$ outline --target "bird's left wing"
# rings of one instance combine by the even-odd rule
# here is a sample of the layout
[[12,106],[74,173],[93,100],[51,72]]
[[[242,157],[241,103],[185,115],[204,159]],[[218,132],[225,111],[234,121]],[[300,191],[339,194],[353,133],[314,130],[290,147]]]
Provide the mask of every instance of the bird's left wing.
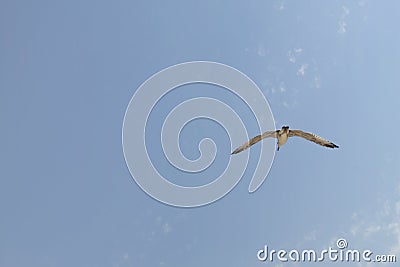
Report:
[[322,138],[314,134],[306,132],[304,132],[300,130],[289,130],[288,138],[289,137],[296,136],[301,137],[305,139],[313,142],[322,146],[333,148],[338,148],[338,146],[333,143]]
[[231,154],[236,154],[248,148],[254,144],[260,141],[265,138],[275,137],[276,138],[279,131],[279,130],[277,131],[268,131],[251,139],[247,142],[233,151]]

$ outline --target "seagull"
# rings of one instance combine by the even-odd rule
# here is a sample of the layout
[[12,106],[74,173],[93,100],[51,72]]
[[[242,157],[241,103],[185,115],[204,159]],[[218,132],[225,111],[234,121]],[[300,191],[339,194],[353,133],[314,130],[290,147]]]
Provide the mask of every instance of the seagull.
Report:
[[322,146],[333,148],[338,148],[337,145],[318,136],[311,133],[306,132],[299,130],[289,130],[289,126],[283,126],[280,130],[268,131],[251,139],[246,143],[234,150],[231,154],[235,154],[239,153],[265,138],[277,138],[277,146],[278,144],[277,150],[279,151],[280,147],[284,145],[287,141],[289,137],[297,136],[313,142]]

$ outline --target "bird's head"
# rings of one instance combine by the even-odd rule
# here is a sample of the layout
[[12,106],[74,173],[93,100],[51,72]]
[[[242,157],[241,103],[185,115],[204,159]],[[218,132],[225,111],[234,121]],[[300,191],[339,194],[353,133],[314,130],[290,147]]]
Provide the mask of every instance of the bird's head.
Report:
[[289,128],[289,126],[282,126],[282,130],[288,130]]

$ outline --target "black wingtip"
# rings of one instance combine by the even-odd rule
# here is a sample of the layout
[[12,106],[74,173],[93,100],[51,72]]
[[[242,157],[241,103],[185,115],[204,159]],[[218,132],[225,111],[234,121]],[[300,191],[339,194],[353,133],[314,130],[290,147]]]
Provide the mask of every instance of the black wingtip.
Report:
[[332,148],[335,149],[333,148],[338,148],[340,147],[333,143],[329,143],[331,144],[327,144],[326,147]]

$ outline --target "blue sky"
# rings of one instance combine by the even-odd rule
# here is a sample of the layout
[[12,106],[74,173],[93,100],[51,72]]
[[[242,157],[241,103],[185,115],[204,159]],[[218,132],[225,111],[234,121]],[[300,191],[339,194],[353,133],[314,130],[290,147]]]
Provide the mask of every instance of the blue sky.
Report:
[[[395,1],[336,1],[328,2],[278,0],[244,3],[225,1],[149,1],[140,3],[129,1],[1,1],[0,6],[0,161],[0,266],[7,266],[211,266],[308,266],[308,263],[261,263],[255,255],[265,244],[276,249],[322,249],[333,245],[339,237],[346,238],[351,249],[370,249],[379,254],[395,254],[400,258],[400,155],[395,137],[399,131],[398,118],[400,71],[399,3]],[[252,154],[248,170],[238,185],[225,197],[210,205],[193,209],[184,209],[164,205],[145,194],[132,179],[124,161],[121,142],[122,123],[126,108],[136,89],[150,76],[168,66],[192,60],[208,60],[227,64],[245,73],[261,88],[270,105],[278,127],[285,125],[313,132],[338,144],[340,149],[332,151],[299,139],[290,140],[277,154],[267,180],[256,193],[248,194],[247,189],[255,167],[256,155]],[[197,156],[190,136],[214,136],[221,153],[231,150],[219,127],[209,122],[199,121],[182,133],[183,150],[189,158]],[[229,97],[212,86],[191,84],[179,97],[208,93],[229,101]],[[207,183],[224,168],[230,154],[220,153],[215,167],[203,179]],[[177,104],[178,98],[170,97],[159,109]],[[162,125],[161,117],[154,116],[154,125]],[[251,121],[251,117],[243,110],[243,121]],[[258,134],[250,126],[249,135]],[[335,263],[331,266],[348,266],[343,263]]]

